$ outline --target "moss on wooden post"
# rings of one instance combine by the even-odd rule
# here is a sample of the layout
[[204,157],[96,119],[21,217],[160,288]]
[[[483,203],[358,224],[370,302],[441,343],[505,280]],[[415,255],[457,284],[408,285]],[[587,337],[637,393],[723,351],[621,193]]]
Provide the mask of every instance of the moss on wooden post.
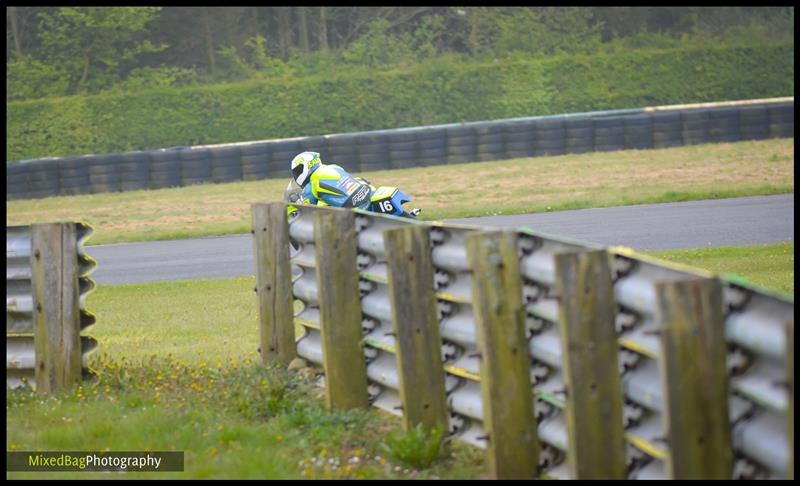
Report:
[[35,356],[35,379],[38,393],[55,392],[79,383],[82,378],[82,359],[80,333],[81,326],[79,276],[76,230],[75,223],[49,223],[31,225],[32,250],[31,254],[32,282],[34,297],[33,315]]
[[589,252],[560,254],[555,256],[556,292],[560,297],[559,308],[559,323],[563,361],[563,375],[567,391],[565,412],[568,432],[568,451],[567,458],[575,479],[626,479],[626,458],[622,411],[622,387],[617,365],[618,359],[617,337],[614,325],[615,307],[608,254],[603,250]]
[[289,257],[289,237],[285,203],[260,203],[251,205],[252,215],[252,227],[260,327],[260,347],[262,363],[266,364],[274,359],[285,365],[296,357],[293,317],[293,301],[291,283],[291,267]]
[[500,479],[529,479],[538,476],[538,440],[530,375],[531,360],[524,331],[524,311],[521,288],[522,283],[517,256],[516,235],[509,232],[489,232],[470,235],[466,242],[469,265],[472,270],[472,296],[478,346],[481,361],[480,368],[484,423],[488,435],[487,460],[490,477]]
[[390,230],[384,231],[384,244],[388,266],[389,288],[396,345],[401,399],[405,426],[408,431],[420,423],[428,432],[437,427],[446,432],[448,426],[448,417],[441,352],[441,341],[433,285],[433,269],[428,226],[409,226]]
[[346,409],[368,407],[367,379],[364,353],[360,343],[362,336],[362,317],[356,260],[357,251],[356,247],[355,214],[352,210],[328,208],[314,215],[315,249],[316,253],[323,360],[326,378],[326,403],[329,408]]
[[728,407],[729,388],[726,367],[726,347],[722,314],[722,291],[719,279],[698,279],[687,281],[656,283],[656,324],[661,336],[661,378],[664,391],[664,426],[669,446],[667,461],[667,474],[670,479],[731,479],[733,458]]

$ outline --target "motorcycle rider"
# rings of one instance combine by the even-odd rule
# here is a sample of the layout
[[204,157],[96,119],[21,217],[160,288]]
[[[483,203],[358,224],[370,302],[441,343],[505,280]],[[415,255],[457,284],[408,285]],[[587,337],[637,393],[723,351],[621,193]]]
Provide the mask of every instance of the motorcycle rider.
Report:
[[[368,181],[360,177],[353,176],[338,165],[332,164],[322,164],[319,152],[306,151],[295,156],[291,162],[292,177],[284,193],[284,200],[291,203],[302,203],[320,206],[329,206],[351,208],[369,209],[372,202],[371,197],[377,189]],[[410,217],[417,217],[422,210],[415,208],[404,214]],[[295,206],[289,205],[286,210],[291,217],[296,211]]]
[[[301,200],[297,202],[321,206],[354,207],[365,209],[369,206],[371,193],[374,189],[366,180],[351,175],[340,166],[333,164],[323,164],[319,153],[307,151],[296,155],[291,162],[291,168],[293,179],[301,189]],[[286,187],[289,192],[292,185],[290,180],[290,187]]]

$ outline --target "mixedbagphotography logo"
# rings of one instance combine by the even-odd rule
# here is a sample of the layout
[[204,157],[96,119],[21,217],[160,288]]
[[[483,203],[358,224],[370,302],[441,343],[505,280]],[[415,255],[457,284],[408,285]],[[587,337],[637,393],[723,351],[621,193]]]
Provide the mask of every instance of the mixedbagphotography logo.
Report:
[[119,452],[101,451],[97,452],[87,451],[17,451],[7,453],[7,471],[43,472],[64,471],[79,472],[83,471],[150,472],[179,472],[184,470],[184,452],[148,451],[127,451]]

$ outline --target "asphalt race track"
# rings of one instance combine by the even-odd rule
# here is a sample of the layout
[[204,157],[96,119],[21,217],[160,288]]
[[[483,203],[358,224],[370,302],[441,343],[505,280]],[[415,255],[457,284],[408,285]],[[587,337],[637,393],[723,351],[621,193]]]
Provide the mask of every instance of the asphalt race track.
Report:
[[[452,223],[508,228],[527,226],[539,232],[607,245],[622,245],[638,250],[653,250],[721,246],[737,246],[794,241],[794,194],[784,195],[591,209],[522,215],[485,217],[446,221]],[[155,242],[88,246],[85,251],[99,263],[92,277],[99,286],[177,280],[226,278],[254,275],[252,237],[247,235]]]

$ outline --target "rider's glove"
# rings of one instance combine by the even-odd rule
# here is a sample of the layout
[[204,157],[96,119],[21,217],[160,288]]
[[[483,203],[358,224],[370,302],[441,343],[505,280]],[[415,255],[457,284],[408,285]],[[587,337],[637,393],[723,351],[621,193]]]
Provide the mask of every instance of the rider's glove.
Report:
[[409,213],[413,216],[416,217],[421,213],[421,209],[417,208],[412,208]]

